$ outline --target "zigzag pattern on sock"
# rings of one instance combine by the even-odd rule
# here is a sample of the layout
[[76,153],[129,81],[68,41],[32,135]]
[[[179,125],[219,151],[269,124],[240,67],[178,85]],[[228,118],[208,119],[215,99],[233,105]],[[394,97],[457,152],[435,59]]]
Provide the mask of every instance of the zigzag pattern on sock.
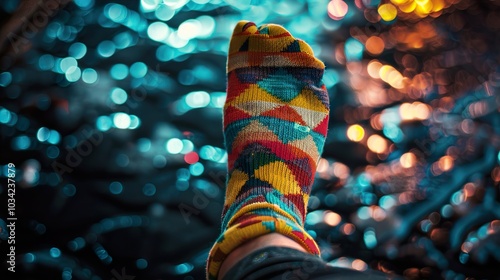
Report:
[[221,264],[230,252],[245,242],[270,232],[278,232],[296,241],[312,254],[319,254],[318,246],[313,239],[304,229],[304,223],[307,205],[318,161],[322,152],[328,125],[329,103],[328,94],[321,81],[324,68],[323,63],[315,58],[311,49],[306,43],[291,36],[289,32],[279,25],[265,25],[258,28],[252,22],[241,22],[236,26],[231,40],[228,61],[228,78],[227,97],[224,109],[224,130],[228,159],[228,169],[229,173],[222,222],[223,231],[210,252],[207,269],[209,279],[216,279]]

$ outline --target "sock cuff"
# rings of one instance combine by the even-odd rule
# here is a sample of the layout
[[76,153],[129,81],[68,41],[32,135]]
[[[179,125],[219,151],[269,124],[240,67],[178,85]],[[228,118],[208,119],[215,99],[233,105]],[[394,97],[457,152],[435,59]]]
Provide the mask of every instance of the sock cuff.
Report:
[[283,52],[279,53],[273,52],[236,52],[228,55],[227,73],[240,68],[253,67],[286,67],[309,68],[323,70],[325,67],[324,63],[307,53],[303,52]]
[[227,229],[218,239],[210,251],[207,264],[207,279],[212,280],[216,280],[221,266],[228,254],[241,245],[260,236],[270,233],[279,233],[290,238],[298,243],[308,252],[314,255],[320,256],[320,251],[318,246],[312,237],[301,227],[296,226],[293,222],[271,216],[256,216],[243,223],[234,225]]

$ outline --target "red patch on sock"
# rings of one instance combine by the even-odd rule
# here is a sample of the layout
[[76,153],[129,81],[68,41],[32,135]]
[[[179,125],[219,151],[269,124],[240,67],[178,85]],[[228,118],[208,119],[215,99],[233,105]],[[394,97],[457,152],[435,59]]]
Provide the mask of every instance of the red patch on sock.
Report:
[[273,117],[292,122],[298,123],[302,125],[306,125],[300,114],[299,114],[292,108],[287,105],[284,105],[277,108],[263,112],[261,115],[266,116]]
[[328,127],[328,122],[329,118],[328,115],[312,130],[325,136],[326,136]]
[[249,118],[253,117],[251,115],[242,110],[230,105],[231,106],[226,107],[224,111],[224,128],[225,128],[231,123],[235,121]]

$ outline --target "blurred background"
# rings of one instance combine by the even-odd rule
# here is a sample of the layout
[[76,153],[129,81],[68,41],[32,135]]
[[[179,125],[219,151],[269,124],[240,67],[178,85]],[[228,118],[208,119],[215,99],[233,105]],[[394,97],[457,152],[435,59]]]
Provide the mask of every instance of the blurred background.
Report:
[[285,0],[129,0],[116,2],[92,0],[2,0],[0,4],[0,192],[1,199],[0,236],[2,255],[8,254],[8,178],[15,164],[16,274],[7,271],[8,264],[2,263],[1,279],[203,279],[206,256],[219,231],[225,184],[227,154],[222,139],[222,109],[225,98],[225,63],[230,34],[236,22],[245,19],[261,23],[281,23],[297,37],[307,41],[327,66],[324,78],[332,102],[328,138],[310,200],[306,226],[322,248],[322,258],[330,264],[359,270],[374,269],[415,279],[500,279],[500,152],[500,0]]

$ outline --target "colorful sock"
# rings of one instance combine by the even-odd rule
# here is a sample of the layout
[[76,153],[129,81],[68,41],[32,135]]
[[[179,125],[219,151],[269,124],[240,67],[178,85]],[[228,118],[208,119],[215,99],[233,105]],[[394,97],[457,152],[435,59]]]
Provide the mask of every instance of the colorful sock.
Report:
[[216,279],[222,262],[230,252],[247,241],[268,233],[275,232],[286,236],[301,244],[309,253],[319,255],[319,248],[313,239],[304,229],[304,222],[308,200],[318,161],[322,152],[326,135],[329,115],[329,100],[327,91],[321,81],[325,65],[315,58],[311,48],[306,43],[291,36],[289,32],[281,26],[272,24],[264,25],[258,28],[253,22],[241,21],[236,26],[231,39],[227,67],[228,74],[227,97],[224,109],[224,128],[226,147],[229,155],[228,162],[229,173],[222,219],[222,233],[211,250],[208,261],[207,271],[209,279]]

